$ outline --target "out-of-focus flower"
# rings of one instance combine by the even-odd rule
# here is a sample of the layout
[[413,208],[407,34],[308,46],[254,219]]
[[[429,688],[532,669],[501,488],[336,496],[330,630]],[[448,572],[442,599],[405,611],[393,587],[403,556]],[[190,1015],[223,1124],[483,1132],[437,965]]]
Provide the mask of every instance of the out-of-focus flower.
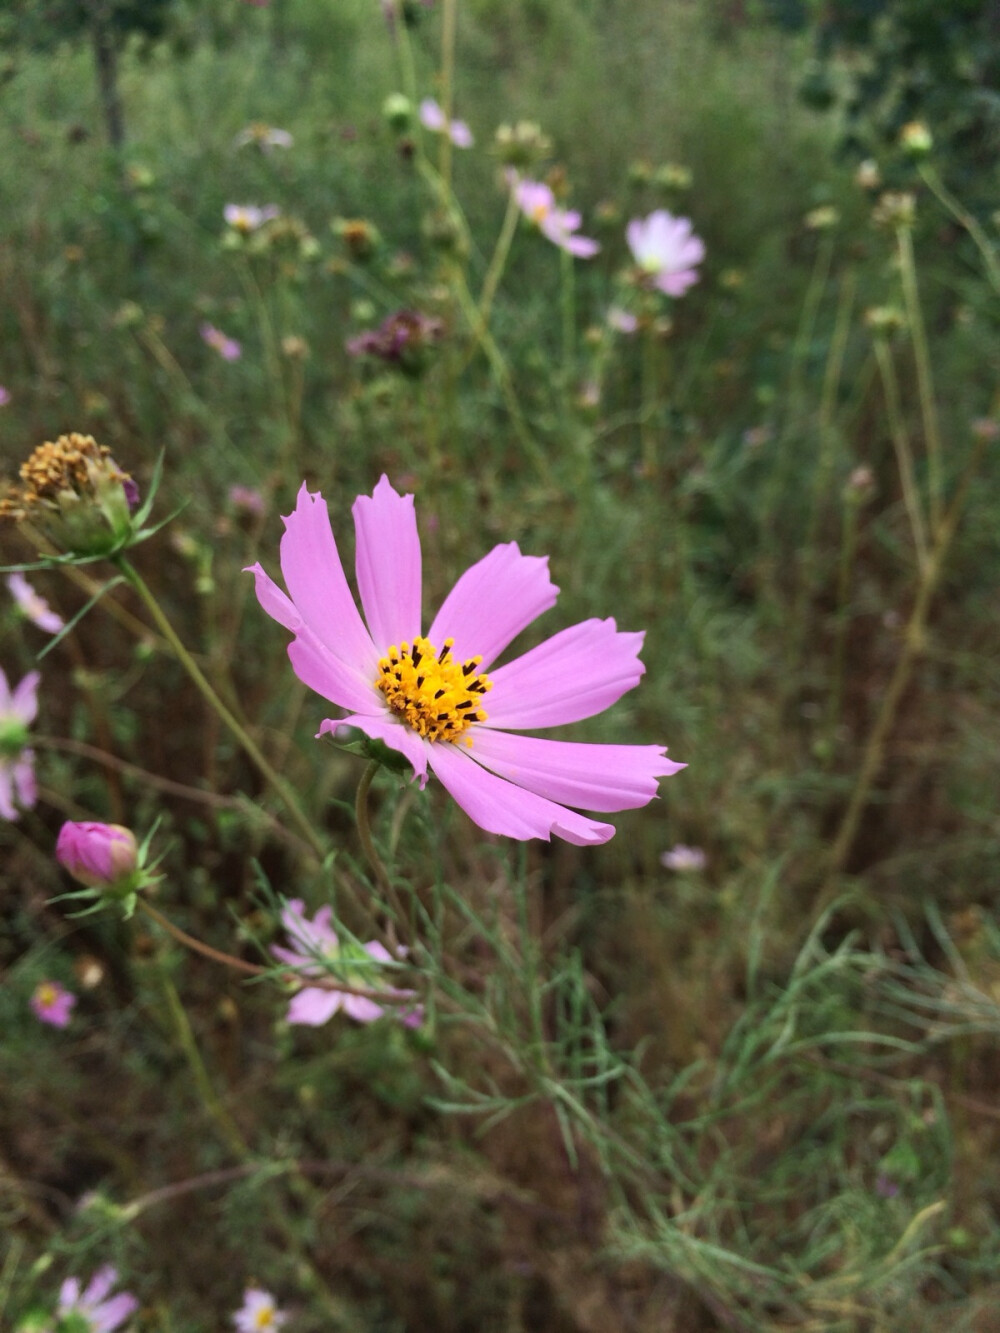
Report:
[[252,567],[262,608],[295,636],[288,650],[294,671],[304,683],[348,713],[322,723],[319,735],[355,728],[401,754],[423,786],[430,767],[461,808],[485,831],[519,839],[560,837],[579,846],[607,842],[615,827],[581,816],[571,806],[607,813],[644,806],[656,795],[657,779],[682,769],[657,745],[580,744],[510,734],[514,731],[569,724],[602,712],[638,683],[645,669],[638,658],[644,634],[619,632],[613,620],[592,619],[566,629],[503,666],[492,670],[494,662],[518,634],[555,603],[558,591],[549,578],[547,559],[522,555],[516,543],[498,545],[461,575],[423,637],[421,631],[421,552],[412,495],[398,495],[384,475],[371,496],[359,496],[354,506],[358,584],[367,625],[359,613],[346,580],[324,501],[303,486],[281,542],[281,565],[290,596],[281,591],[258,563]]
[[262,516],[266,510],[266,503],[262,494],[258,489],[239,484],[230,487],[228,494],[228,500],[233,509],[241,513],[254,516]]
[[912,121],[904,125],[900,133],[900,145],[906,152],[915,157],[924,156],[930,152],[933,147],[933,139],[928,127],[921,121]]
[[43,981],[35,988],[29,1003],[34,1014],[40,1021],[61,1029],[66,1028],[70,1022],[71,1012],[77,1002],[77,997],[58,982],[50,981]]
[[333,231],[341,239],[352,258],[359,261],[363,261],[371,257],[381,242],[380,234],[374,225],[365,219],[355,219],[335,218],[331,224]]
[[28,746],[28,729],[36,717],[38,706],[37,691],[40,678],[38,671],[31,672],[23,678],[15,690],[11,691],[5,673],[0,668],[0,818],[15,822],[19,817],[18,805],[23,809],[31,809],[37,801],[37,785],[34,773],[34,753]]
[[871,468],[866,465],[861,465],[852,469],[845,487],[845,498],[849,503],[860,504],[868,502],[873,496],[875,492],[875,477]]
[[79,1324],[69,1322],[68,1316],[82,1317],[84,1333],[112,1333],[128,1320],[138,1307],[138,1300],[130,1293],[124,1292],[105,1300],[118,1279],[117,1269],[110,1265],[105,1265],[96,1272],[85,1290],[81,1294],[81,1284],[77,1278],[69,1278],[62,1284],[57,1311],[57,1319],[61,1327],[64,1319],[68,1329],[78,1330]]
[[872,213],[872,221],[876,226],[897,228],[902,227],[910,227],[915,223],[916,209],[916,196],[910,191],[887,191],[880,196]]
[[756,450],[771,442],[774,437],[774,430],[768,425],[760,425],[745,430],[742,435],[742,443],[747,449]]
[[286,1322],[289,1316],[278,1309],[274,1298],[270,1293],[258,1288],[253,1287],[245,1289],[243,1305],[232,1317],[238,1333],[264,1333],[281,1328]]
[[288,131],[260,122],[253,122],[237,134],[233,141],[234,147],[256,146],[264,153],[275,147],[291,148],[294,142],[293,137]]
[[876,1178],[875,1187],[876,1193],[881,1197],[887,1199],[895,1197],[899,1192],[899,1184],[885,1172],[880,1172]]
[[681,844],[677,844],[660,856],[661,864],[667,869],[678,872],[699,872],[705,869],[707,860],[704,850],[698,847]]
[[537,166],[548,158],[552,151],[552,141],[535,122],[523,120],[513,125],[501,124],[495,132],[494,151],[503,165],[521,172]]
[[871,191],[878,189],[881,184],[881,173],[877,162],[873,159],[865,159],[859,164],[855,173],[855,182],[860,188]]
[[34,589],[22,573],[16,572],[7,577],[7,585],[19,608],[24,616],[45,632],[55,634],[64,628],[65,622]]
[[685,190],[691,188],[693,177],[690,168],[676,163],[666,163],[655,169],[651,182],[662,190]]
[[382,114],[388,125],[397,133],[402,133],[408,130],[412,124],[413,106],[409,98],[404,94],[396,92],[387,96],[382,105]]
[[455,146],[464,149],[471,148],[474,142],[471,132],[465,122],[455,119],[449,121],[440,105],[434,99],[426,98],[421,101],[419,108],[419,117],[422,125],[433,132],[447,134]]
[[0,385],[0,407],[8,405],[11,399],[11,395],[5,386]]
[[60,550],[83,556],[106,553],[123,547],[134,534],[130,517],[133,506],[138,502],[138,489],[131,477],[116,465],[108,448],[97,444],[93,437],[72,433],[38,446],[18,471],[22,482],[9,487],[6,496],[0,499],[0,517],[31,521]]
[[217,352],[225,360],[231,362],[239,359],[242,354],[242,346],[239,341],[229,337],[210,323],[205,322],[200,327],[200,335],[203,341]]
[[347,341],[345,350],[353,357],[372,356],[396,365],[408,373],[418,374],[426,365],[428,349],[440,341],[443,335],[443,323],[416,310],[401,310],[388,316],[376,330],[363,333]]
[[626,235],[628,244],[643,276],[651,280],[654,286],[669,296],[680,297],[700,278],[695,268],[705,257],[705,247],[700,238],[693,234],[691,220],[681,217],[675,217],[665,210],[656,210],[645,219],[632,219],[627,228]]
[[229,227],[240,234],[247,235],[257,230],[267,223],[280,217],[280,209],[276,204],[260,207],[253,205],[242,205],[230,203],[224,206],[224,220]]
[[840,212],[832,205],[823,205],[812,210],[804,216],[804,226],[810,230],[828,230],[836,226],[840,219]]
[[124,826],[92,822],[68,822],[63,824],[57,839],[56,858],[66,871],[82,885],[116,894],[126,881],[130,888],[138,866],[138,845],[134,834]]
[[583,258],[593,257],[600,249],[599,243],[593,239],[575,234],[581,225],[581,216],[579,212],[560,208],[556,203],[553,191],[547,184],[528,180],[516,180],[514,187],[515,199],[525,216],[554,244],[574,257]]
[[[295,899],[286,904],[281,917],[291,948],[272,946],[272,953],[279,959],[295,968],[300,977],[335,980],[354,990],[376,991],[385,997],[411,998],[415,993],[381,985],[381,965],[393,963],[391,956],[382,944],[374,940],[364,945],[349,942],[342,945],[330,924],[332,910],[328,905],[320,908],[311,921],[305,916],[303,900]],[[305,985],[291,1000],[287,1015],[288,1023],[318,1026],[324,1024],[340,1010],[358,1022],[373,1022],[385,1013],[394,1013],[409,1026],[418,1025],[423,1014],[420,1006],[385,1006],[370,997],[332,988]]]
[[638,316],[620,306],[613,306],[608,309],[606,318],[608,326],[616,332],[629,336],[635,333],[639,326]]
[[905,317],[903,313],[898,307],[890,306],[880,306],[867,309],[864,314],[864,324],[878,337],[889,337],[905,325]]

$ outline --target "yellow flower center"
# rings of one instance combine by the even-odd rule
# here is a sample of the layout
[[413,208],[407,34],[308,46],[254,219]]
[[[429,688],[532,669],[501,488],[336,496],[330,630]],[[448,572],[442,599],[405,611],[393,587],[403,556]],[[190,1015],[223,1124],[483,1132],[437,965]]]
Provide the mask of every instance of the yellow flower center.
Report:
[[[432,741],[457,741],[472,724],[485,721],[487,716],[480,705],[482,696],[493,687],[486,674],[475,671],[483,659],[479,655],[461,664],[452,658],[453,639],[447,639],[439,653],[426,638],[417,636],[411,646],[404,641],[398,647],[393,645],[378,664],[379,673],[375,683],[394,713],[421,736]],[[466,736],[462,743],[471,746],[472,738]]]
[[36,995],[39,1005],[44,1008],[49,1008],[55,1005],[58,997],[54,986],[48,983],[43,983],[37,988]]
[[538,202],[531,210],[531,218],[538,226],[542,223],[548,215],[550,211],[550,205],[546,202]]
[[265,1330],[275,1326],[275,1321],[274,1316],[275,1312],[273,1306],[266,1306],[259,1309],[256,1313],[254,1319],[255,1328]]

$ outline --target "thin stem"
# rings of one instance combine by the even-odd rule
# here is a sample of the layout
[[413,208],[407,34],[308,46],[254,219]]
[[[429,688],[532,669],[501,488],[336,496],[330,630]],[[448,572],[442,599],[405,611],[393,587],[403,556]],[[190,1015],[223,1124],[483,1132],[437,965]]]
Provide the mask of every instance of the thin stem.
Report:
[[372,834],[368,803],[368,797],[372,782],[380,767],[378,760],[372,760],[366,767],[358,786],[355,804],[356,823],[359,839],[365,856],[371,868],[378,886],[387,900],[398,923],[402,925],[405,919],[401,903],[382,860],[377,851]]
[[306,840],[320,861],[325,860],[327,849],[302,809],[291,787],[271,765],[253,739],[217,694],[176,633],[147,584],[123,555],[115,560],[125,578],[136,591],[152,616],[157,626],[205,700],[239,742],[264,777],[280,796]]
[[442,25],[441,103],[446,122],[446,132],[441,135],[439,158],[441,178],[449,192],[451,187],[452,144],[449,132],[453,110],[456,31],[457,25],[457,0],[443,0]]
[[911,231],[906,225],[897,228],[896,232],[904,303],[913,346],[917,375],[917,384],[928,458],[928,480],[931,528],[934,533],[941,520],[942,474],[942,445],[936,408],[929,350],[919,297]]
[[996,247],[974,215],[970,213],[947,191],[936,171],[927,164],[922,164],[919,169],[922,178],[939,201],[960,225],[967,231],[979,250],[985,264],[988,278],[995,291],[1000,295],[1000,261],[998,261]]
[[564,391],[568,396],[571,387],[575,361],[575,277],[572,257],[567,250],[560,248],[560,300],[562,323],[562,344],[564,383]]
[[857,545],[859,506],[856,496],[849,496],[845,502],[843,517],[840,556],[838,565],[837,600],[836,624],[832,672],[826,726],[831,758],[833,750],[833,737],[840,718],[842,702],[851,577]]
[[488,324],[494,298],[505,268],[520,216],[520,209],[513,190],[508,193],[506,210],[496,245],[487,271],[478,305],[479,316],[484,326]]
[[655,333],[650,326],[643,332],[642,359],[642,377],[641,384],[642,400],[640,420],[641,451],[644,471],[648,480],[655,474],[658,453],[655,418],[658,406],[657,393],[657,374]]
[[903,494],[915,545],[919,568],[925,569],[928,559],[928,546],[921,502],[915,478],[912,453],[901,409],[898,384],[888,342],[884,337],[875,337],[875,352],[884,389],[891,434],[896,454]]

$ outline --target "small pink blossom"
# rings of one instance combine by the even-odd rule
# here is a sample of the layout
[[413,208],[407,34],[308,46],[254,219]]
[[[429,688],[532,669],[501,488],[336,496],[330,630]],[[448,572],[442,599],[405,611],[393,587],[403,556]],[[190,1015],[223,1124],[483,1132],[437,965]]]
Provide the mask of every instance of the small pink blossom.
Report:
[[22,573],[16,572],[8,576],[7,585],[22,613],[33,623],[41,629],[50,634],[56,634],[65,627],[65,622],[34,589]]
[[262,207],[229,203],[223,209],[225,223],[234,230],[246,234],[256,231],[266,223],[280,217],[280,208],[276,205],[269,205]]
[[678,872],[699,872],[705,869],[707,862],[705,851],[699,847],[677,844],[660,856],[661,863],[665,868]]
[[472,148],[474,141],[472,134],[467,124],[461,120],[453,119],[449,121],[440,105],[434,99],[426,98],[421,101],[419,108],[419,118],[424,127],[433,132],[447,134],[455,146],[464,149]]
[[11,399],[11,395],[4,385],[0,385],[0,407],[8,405]]
[[695,269],[705,257],[705,247],[700,238],[693,234],[691,221],[686,218],[675,218],[667,210],[656,210],[645,219],[634,219],[628,224],[626,237],[634,258],[642,272],[656,287],[669,296],[679,297],[700,278]]
[[259,1288],[252,1287],[245,1289],[243,1305],[232,1317],[235,1326],[239,1333],[266,1333],[270,1330],[277,1330],[286,1323],[289,1316],[278,1309],[274,1297],[269,1293]]
[[209,323],[203,323],[200,328],[200,334],[204,342],[218,352],[223,359],[230,362],[238,360],[242,354],[242,346],[238,341],[229,337]]
[[266,503],[263,495],[258,489],[240,484],[235,484],[229,488],[228,500],[233,509],[245,514],[255,516],[260,516],[264,514],[266,509]]
[[34,753],[28,746],[28,729],[37,714],[38,705],[37,692],[40,677],[37,671],[29,672],[12,692],[5,674],[0,668],[0,818],[14,821],[19,818],[18,805],[23,809],[31,809],[37,801],[37,785],[34,773]]
[[514,178],[514,196],[522,211],[552,243],[577,258],[592,258],[600,249],[598,242],[587,237],[576,235],[582,220],[579,212],[558,207],[552,189],[544,183]]
[[611,306],[607,312],[607,324],[612,330],[627,336],[631,336],[637,331],[639,323],[637,316],[633,313],[619,306]]
[[138,847],[134,834],[124,826],[92,822],[65,822],[61,828],[56,845],[56,858],[66,871],[81,884],[91,888],[116,889],[135,874],[138,864]]
[[[341,944],[330,924],[332,909],[328,906],[320,907],[311,922],[305,915],[303,901],[295,898],[286,904],[281,917],[292,949],[272,945],[272,953],[282,961],[294,967],[300,976],[333,978],[335,968],[344,983],[354,989],[381,991],[387,996],[410,997],[414,992],[381,986],[377,964],[391,964],[392,958],[383,945],[375,940],[363,945]],[[317,1026],[325,1023],[340,1010],[356,1021],[366,1023],[374,1021],[387,1012],[396,1013],[407,1026],[418,1026],[422,1016],[421,1007],[384,1007],[371,998],[325,987],[306,986],[292,998],[287,1015],[288,1023]]]
[[663,746],[565,742],[511,733],[573,723],[604,711],[638,683],[645,669],[639,658],[643,633],[619,632],[613,619],[592,619],[565,629],[504,665],[494,665],[514,639],[557,600],[546,557],[524,556],[515,542],[497,545],[460,577],[422,637],[421,551],[413,495],[399,495],[384,475],[371,496],[359,496],[354,505],[357,579],[364,621],[350,592],[324,499],[303,485],[281,541],[281,566],[290,596],[281,590],[258,563],[252,567],[258,599],[266,613],[294,635],[288,654],[300,680],[347,713],[322,722],[319,736],[357,729],[404,755],[423,787],[431,769],[461,808],[484,830],[522,840],[558,836],[578,845],[602,844],[614,835],[614,826],[584,817],[569,806],[607,813],[644,806],[657,795],[657,780],[685,767],[667,758]]
[[62,1284],[56,1316],[62,1319],[70,1315],[82,1316],[88,1333],[112,1333],[128,1320],[138,1307],[138,1300],[130,1293],[122,1293],[105,1300],[118,1278],[117,1270],[112,1265],[105,1265],[96,1272],[85,1291],[81,1292],[81,1284],[77,1278],[69,1278]]
[[35,989],[30,1000],[30,1006],[34,1014],[40,1021],[61,1029],[66,1028],[70,1022],[71,1012],[77,1001],[77,997],[56,981],[42,981]]

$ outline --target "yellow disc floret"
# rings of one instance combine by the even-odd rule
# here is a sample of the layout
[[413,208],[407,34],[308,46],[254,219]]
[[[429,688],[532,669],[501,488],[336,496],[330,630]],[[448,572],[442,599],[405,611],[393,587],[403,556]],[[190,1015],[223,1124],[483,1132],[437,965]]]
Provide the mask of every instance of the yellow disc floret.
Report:
[[473,723],[485,722],[487,716],[481,706],[482,696],[493,687],[486,675],[475,670],[483,660],[479,655],[461,664],[452,658],[453,639],[446,639],[439,653],[427,639],[417,636],[411,646],[406,642],[392,646],[378,664],[379,673],[375,682],[391,710],[405,723],[423,737],[432,741],[456,741],[461,737],[464,744],[472,746],[472,737],[462,736]]

